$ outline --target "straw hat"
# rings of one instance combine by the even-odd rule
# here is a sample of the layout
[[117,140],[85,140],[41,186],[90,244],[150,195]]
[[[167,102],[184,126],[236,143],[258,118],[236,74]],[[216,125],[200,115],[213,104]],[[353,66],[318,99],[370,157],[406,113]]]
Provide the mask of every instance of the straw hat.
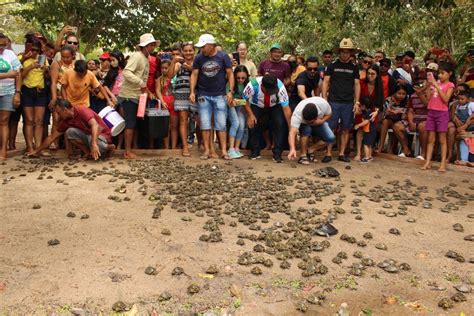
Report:
[[342,49],[347,49],[353,51],[353,53],[359,52],[360,50],[354,44],[351,38],[343,38],[340,43],[338,48],[335,48],[334,51],[337,52],[338,52]]

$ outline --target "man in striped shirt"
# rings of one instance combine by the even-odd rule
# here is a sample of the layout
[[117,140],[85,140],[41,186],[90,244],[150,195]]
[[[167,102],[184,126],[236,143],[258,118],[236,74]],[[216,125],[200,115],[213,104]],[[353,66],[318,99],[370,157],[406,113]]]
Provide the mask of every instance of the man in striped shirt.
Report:
[[260,134],[268,127],[270,121],[272,125],[273,138],[275,145],[273,149],[273,161],[279,163],[283,162],[281,155],[282,155],[284,141],[286,136],[284,126],[286,119],[286,124],[290,125],[291,115],[291,111],[289,107],[289,98],[283,82],[270,73],[262,77],[252,78],[243,91],[243,96],[246,101],[245,108],[247,115],[247,122],[249,129],[249,134],[251,150],[251,154],[250,159],[254,160],[260,158]]

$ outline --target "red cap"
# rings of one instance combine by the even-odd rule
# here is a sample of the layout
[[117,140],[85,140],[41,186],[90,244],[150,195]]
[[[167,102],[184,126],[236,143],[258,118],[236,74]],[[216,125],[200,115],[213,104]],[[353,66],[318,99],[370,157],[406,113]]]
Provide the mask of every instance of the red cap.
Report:
[[100,59],[110,59],[110,54],[106,52],[105,52],[101,54],[99,58]]

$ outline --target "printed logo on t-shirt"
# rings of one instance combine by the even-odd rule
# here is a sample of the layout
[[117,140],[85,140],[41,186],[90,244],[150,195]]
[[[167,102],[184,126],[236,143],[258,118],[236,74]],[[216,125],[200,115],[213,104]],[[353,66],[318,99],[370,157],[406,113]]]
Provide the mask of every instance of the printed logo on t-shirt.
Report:
[[202,67],[202,71],[205,76],[211,78],[217,75],[221,69],[221,67],[219,63],[213,60],[211,60],[205,62]]
[[10,71],[11,70],[11,66],[9,62],[8,62],[2,58],[0,58],[0,73],[6,73]]

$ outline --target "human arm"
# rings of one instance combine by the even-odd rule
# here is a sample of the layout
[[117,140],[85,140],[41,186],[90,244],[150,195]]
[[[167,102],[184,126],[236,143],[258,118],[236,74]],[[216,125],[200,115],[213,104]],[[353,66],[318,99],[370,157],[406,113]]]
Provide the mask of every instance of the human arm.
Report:
[[19,72],[20,71],[11,70],[5,73],[0,73],[0,79],[15,78]]
[[443,102],[443,103],[447,104],[449,101],[454,91],[454,90],[453,86],[448,88],[446,92],[443,91],[439,85],[437,81],[436,82],[434,78],[433,79],[431,82],[434,87],[437,91],[439,96]]
[[410,131],[416,132],[416,125],[414,121],[414,111],[412,107],[409,107],[408,109],[407,116],[407,120],[409,125]]
[[361,88],[360,85],[360,81],[357,77],[357,79],[354,79],[354,103],[353,112],[354,112],[358,111],[360,103],[359,101],[360,99]]
[[25,78],[31,70],[42,67],[37,63],[39,62],[35,61],[34,61],[26,67],[22,68],[21,73],[22,78]]
[[354,125],[354,129],[356,129],[356,130],[369,124],[370,122],[370,120],[366,119],[361,122],[361,123]]
[[296,139],[298,131],[298,129],[294,127],[291,127],[289,133],[288,139],[289,147],[290,147],[288,155],[288,159],[291,160],[295,159],[297,157],[296,146]]
[[227,68],[226,71],[227,78],[228,82],[229,90],[227,93],[227,100],[228,104],[232,104],[233,99],[234,83],[235,85],[234,75],[232,69],[233,68]]
[[63,27],[63,28],[58,34],[57,38],[54,44],[55,51],[59,51],[61,49],[62,45],[65,35],[69,33],[73,33],[73,27],[67,25]]
[[322,97],[326,100],[327,100],[329,87],[330,80],[330,76],[329,75],[325,75],[323,82],[322,89]]
[[45,149],[49,148],[50,145],[63,134],[56,129],[53,129],[51,134],[46,138],[44,139],[40,145],[36,149],[29,153],[28,152],[28,156],[32,156],[37,154],[44,150]]
[[103,85],[99,85],[98,90],[99,88],[100,93],[103,95],[107,102],[107,105],[113,108],[115,107],[115,104],[110,97],[109,93],[107,92],[108,88],[106,89]]
[[251,108],[249,100],[246,100],[244,107],[247,114],[247,124],[249,128],[250,129],[254,127],[257,122],[257,120]]
[[193,69],[191,74],[190,81],[190,92],[189,99],[191,103],[196,103],[196,98],[195,91],[197,83],[197,81],[199,73],[199,69]]
[[307,98],[305,91],[305,86],[303,85],[297,85],[297,90],[298,96],[299,96],[301,100],[303,100]]
[[51,100],[49,105],[50,109],[56,102],[58,96],[57,95],[57,86],[59,74],[59,63],[57,62],[53,62],[51,68],[50,72],[51,76],[51,88],[50,86],[51,92]]
[[91,136],[90,153],[93,159],[96,160],[101,156],[97,141],[99,134],[99,125],[96,120],[95,118],[91,118],[88,122],[89,127],[90,125],[91,131]]
[[164,101],[163,96],[161,92],[162,86],[160,78],[157,78],[156,82],[155,80],[155,84],[156,90],[155,91],[157,99],[160,101],[162,107],[166,109],[168,109],[168,104]]
[[122,73],[124,80],[130,82],[135,85],[140,86],[142,92],[146,92],[146,81],[142,80],[143,79],[137,76],[133,73],[133,70],[139,67],[140,67],[139,62],[139,58],[134,54],[138,54],[139,53],[134,53],[129,59],[126,66],[123,70]]
[[282,106],[283,112],[289,128],[291,125],[291,115],[292,117],[291,108],[288,106]]
[[15,92],[12,103],[16,108],[20,106],[21,100],[21,94],[22,78],[20,72],[18,71],[16,76],[15,79]]

